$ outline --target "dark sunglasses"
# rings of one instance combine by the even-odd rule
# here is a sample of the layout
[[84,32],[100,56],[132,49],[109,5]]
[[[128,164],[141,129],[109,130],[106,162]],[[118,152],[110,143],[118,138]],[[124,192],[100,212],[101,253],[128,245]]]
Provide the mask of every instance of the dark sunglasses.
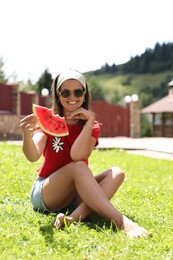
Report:
[[71,92],[70,90],[66,89],[65,89],[61,91],[58,91],[58,94],[62,96],[64,98],[68,98],[73,93],[74,96],[77,97],[81,97],[85,94],[85,90],[79,89],[75,89],[75,90]]

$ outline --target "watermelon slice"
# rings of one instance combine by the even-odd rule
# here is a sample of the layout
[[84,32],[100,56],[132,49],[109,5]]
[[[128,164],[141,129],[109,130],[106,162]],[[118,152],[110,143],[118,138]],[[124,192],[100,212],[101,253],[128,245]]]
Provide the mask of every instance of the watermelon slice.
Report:
[[67,125],[64,117],[60,117],[59,115],[54,115],[51,109],[41,106],[34,104],[33,105],[33,111],[34,115],[38,117],[39,119],[38,123],[41,129],[45,132],[53,136],[57,136],[59,137],[66,136],[69,134]]

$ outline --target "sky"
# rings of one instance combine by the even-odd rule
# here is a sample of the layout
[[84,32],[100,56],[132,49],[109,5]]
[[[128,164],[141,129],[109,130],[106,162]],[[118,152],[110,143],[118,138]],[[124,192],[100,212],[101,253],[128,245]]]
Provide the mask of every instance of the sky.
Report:
[[126,62],[132,57],[142,54],[148,48],[153,49],[157,42],[161,44],[166,43],[173,42],[173,29],[172,0],[72,0],[0,0],[0,57],[4,62],[4,71],[6,76],[16,75],[16,80],[20,80],[25,81],[29,78],[33,83],[37,81],[46,68],[55,78],[62,70],[72,68],[84,72],[95,70],[101,68],[105,63],[118,65]]

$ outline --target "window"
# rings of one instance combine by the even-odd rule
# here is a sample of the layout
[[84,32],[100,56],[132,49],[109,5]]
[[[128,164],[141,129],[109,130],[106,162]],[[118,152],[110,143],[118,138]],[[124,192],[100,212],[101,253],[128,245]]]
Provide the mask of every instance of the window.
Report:
[[164,118],[164,125],[167,126],[172,126],[173,124],[173,114],[171,113],[165,113],[163,114]]
[[153,124],[155,125],[159,125],[157,126],[162,125],[162,113],[158,113],[154,115],[154,120]]

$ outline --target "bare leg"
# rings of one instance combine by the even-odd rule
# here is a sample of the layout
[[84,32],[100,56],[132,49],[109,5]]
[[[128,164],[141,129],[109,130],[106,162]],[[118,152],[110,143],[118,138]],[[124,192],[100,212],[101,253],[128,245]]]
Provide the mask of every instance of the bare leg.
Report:
[[[104,192],[104,193],[109,200],[113,197],[118,189],[122,183],[124,179],[124,174],[120,168],[118,167],[112,167],[112,168],[107,170],[100,174],[95,177],[96,181],[97,181]],[[73,217],[75,221],[80,220],[82,220],[88,216],[92,211],[83,201],[78,207],[71,215],[71,217]]]
[[117,227],[124,229],[129,236],[136,237],[142,236],[146,235],[146,231],[133,222],[126,217],[116,209],[112,205],[102,189],[95,179],[87,166],[84,162],[76,162],[70,165],[73,166],[73,170],[71,171],[71,175],[73,175],[74,181],[75,186],[80,196],[85,204],[91,209],[108,218],[108,219],[113,221]]
[[[120,168],[118,167],[111,167],[113,168],[107,170],[96,176],[95,177],[96,181],[97,181],[107,197],[110,200],[114,195],[122,183],[124,179],[124,174]],[[90,208],[82,201],[77,208],[73,211],[71,215],[67,216],[66,216],[62,213],[60,213],[58,214],[55,222],[55,226],[59,228],[60,227],[64,225],[64,219],[69,224],[70,224],[75,221],[79,221],[84,219],[94,211]]]

